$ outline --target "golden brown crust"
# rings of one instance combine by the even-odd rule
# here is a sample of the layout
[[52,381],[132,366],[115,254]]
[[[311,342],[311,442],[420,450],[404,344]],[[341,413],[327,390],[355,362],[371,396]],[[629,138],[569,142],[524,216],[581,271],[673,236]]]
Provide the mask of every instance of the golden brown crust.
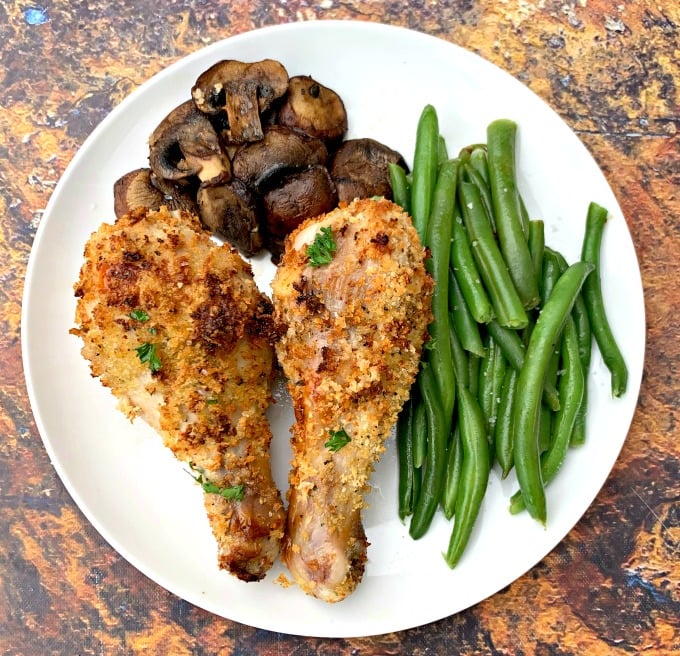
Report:
[[[296,420],[292,435],[294,459],[290,479],[288,522],[282,557],[304,591],[329,601],[339,601],[353,590],[363,574],[367,544],[360,518],[370,475],[413,383],[431,314],[430,305],[433,282],[424,268],[424,252],[410,219],[397,205],[385,200],[359,200],[320,218],[306,222],[287,238],[286,249],[272,285],[277,325],[282,336],[277,345],[277,354],[289,382]],[[306,248],[322,225],[332,229],[337,249],[330,265],[311,267]],[[331,431],[345,430],[352,441],[334,454],[325,446]]]
[[[98,229],[87,243],[80,278],[74,287],[78,300],[74,333],[83,339],[82,355],[90,361],[92,373],[117,396],[121,410],[131,419],[140,416],[161,433],[164,442],[178,458],[204,472],[205,479],[219,487],[244,486],[243,501],[229,501],[216,494],[205,494],[205,506],[219,547],[219,564],[246,581],[262,578],[277,556],[283,527],[284,507],[272,480],[269,459],[271,433],[264,414],[269,402],[274,359],[270,338],[272,332],[271,303],[256,288],[249,265],[229,246],[218,247],[202,230],[197,217],[181,212],[172,213],[163,208],[157,212],[140,209]],[[139,347],[151,345],[160,367],[156,370],[140,358]]]

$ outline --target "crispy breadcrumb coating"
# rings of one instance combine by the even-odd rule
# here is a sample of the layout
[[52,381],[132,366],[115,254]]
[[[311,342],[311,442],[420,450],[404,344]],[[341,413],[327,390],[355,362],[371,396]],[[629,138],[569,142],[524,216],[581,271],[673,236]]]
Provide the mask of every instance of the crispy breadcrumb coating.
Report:
[[271,400],[273,365],[271,302],[256,288],[250,267],[230,246],[217,246],[202,229],[197,218],[185,212],[170,212],[164,207],[157,212],[140,209],[98,229],[86,243],[84,264],[74,290],[77,297],[76,326],[71,332],[83,339],[82,355],[90,362],[92,374],[116,395],[120,408],[131,420],[140,416],[161,434],[164,444],[204,482],[206,511],[218,546],[218,565],[246,582],[262,579],[279,554],[285,514],[281,498],[272,479],[269,448],[272,435],[264,413]]
[[[372,472],[414,380],[431,316],[431,297],[433,283],[424,266],[425,253],[409,216],[393,203],[382,199],[357,200],[318,219],[308,220],[286,239],[285,251],[272,285],[276,324],[282,336],[276,347],[279,361],[289,381],[296,421],[292,431],[293,465],[289,478],[287,525],[282,557],[298,585],[307,593],[333,603],[349,595],[362,578],[368,545],[360,516]],[[313,267],[306,252],[323,226],[331,228],[336,250],[329,264]],[[334,434],[343,440],[342,430],[350,441],[335,452],[326,445]]]

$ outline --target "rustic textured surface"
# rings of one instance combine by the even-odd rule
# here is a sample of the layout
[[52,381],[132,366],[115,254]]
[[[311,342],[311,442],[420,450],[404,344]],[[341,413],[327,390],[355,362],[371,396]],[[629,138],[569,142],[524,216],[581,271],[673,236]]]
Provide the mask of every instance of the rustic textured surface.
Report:
[[[368,655],[407,654],[607,655],[680,653],[680,482],[679,409],[680,323],[677,318],[680,250],[680,183],[679,108],[680,12],[676,0],[640,1],[589,0],[403,1],[399,0],[247,1],[176,0],[152,1],[57,0],[43,5],[6,1],[0,5],[0,351],[0,654],[75,654]],[[349,640],[309,640],[264,632],[212,616],[174,597],[145,578],[108,547],[78,511],[50,465],[33,422],[23,380],[20,357],[20,305],[25,267],[40,214],[63,170],[94,126],[130,91],[166,65],[212,41],[264,25],[317,18],[352,18],[406,25],[457,43],[496,63],[541,95],[581,137],[604,171],[619,200],[631,230],[641,264],[648,320],[646,365],[639,404],[628,440],[609,480],[584,518],[543,562],[507,588],[472,609],[426,627],[380,637]]]

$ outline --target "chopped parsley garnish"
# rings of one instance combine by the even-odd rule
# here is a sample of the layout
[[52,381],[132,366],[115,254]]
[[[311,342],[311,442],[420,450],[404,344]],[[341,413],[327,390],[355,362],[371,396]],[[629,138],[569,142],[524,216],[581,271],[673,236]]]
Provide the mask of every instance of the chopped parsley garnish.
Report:
[[131,318],[141,322],[146,322],[150,318],[148,313],[142,309],[137,309],[132,312],[129,315]]
[[334,452],[338,451],[351,441],[350,437],[342,427],[340,430],[336,431],[329,430],[330,439],[324,444],[325,447]]
[[204,492],[212,494],[216,494],[228,500],[242,501],[244,494],[244,488],[243,484],[226,487],[219,486],[209,481],[204,478],[204,470],[195,466],[193,462],[189,462],[189,466],[192,471],[197,473],[195,476],[189,472],[190,476],[203,488]]
[[325,225],[317,232],[314,240],[307,248],[306,253],[309,258],[310,265],[315,267],[324,265],[330,263],[336,250],[336,245],[331,228]]
[[161,368],[161,360],[156,351],[157,345],[149,342],[146,342],[135,348],[141,363],[148,363],[149,369],[153,372],[158,372]]

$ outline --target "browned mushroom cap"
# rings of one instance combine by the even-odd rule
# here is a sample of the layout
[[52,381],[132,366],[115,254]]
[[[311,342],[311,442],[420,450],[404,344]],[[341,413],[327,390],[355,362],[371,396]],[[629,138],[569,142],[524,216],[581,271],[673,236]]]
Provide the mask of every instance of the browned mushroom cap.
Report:
[[139,168],[125,174],[115,181],[113,186],[114,200],[114,212],[117,218],[129,213],[136,208],[143,207],[156,210],[163,204],[164,194],[151,183],[151,170],[147,168]]
[[200,75],[192,89],[192,95],[195,105],[200,111],[212,115],[226,111],[229,128],[221,133],[228,143],[243,143],[262,139],[263,135],[260,115],[278,98],[286,92],[288,84],[288,73],[281,63],[275,60],[266,59],[261,61],[249,63],[233,60],[224,60],[215,64]]
[[229,162],[221,148],[217,134],[208,118],[197,110],[193,102],[189,100],[172,110],[161,122],[154,131],[149,140],[150,151],[149,158],[150,167],[159,179],[176,180],[196,176],[203,181],[228,174],[230,170]]
[[337,194],[334,185],[326,168],[320,165],[315,165],[300,171],[289,174],[283,178],[279,185],[264,194],[263,199],[267,237],[267,245],[274,254],[278,253],[286,235],[299,226],[303,220],[329,212],[337,206]]
[[407,165],[400,154],[377,141],[365,138],[345,141],[336,152],[329,170],[338,192],[338,197],[340,201],[350,202],[356,198],[368,198],[374,196],[382,196],[391,200],[392,193],[389,175],[388,163],[392,162],[400,165],[406,169]]
[[240,147],[232,158],[232,174],[254,188],[261,187],[273,178],[284,174],[289,171],[317,164],[325,165],[328,158],[327,148],[322,141],[291,128],[272,126],[265,129],[263,140]]
[[162,204],[171,210],[183,210],[194,214],[198,214],[198,207],[196,201],[197,184],[193,179],[173,180],[168,180],[160,179],[151,171],[150,180],[152,185],[163,193],[163,200]]
[[156,211],[163,205],[172,210],[181,209],[196,214],[198,210],[195,200],[195,190],[192,186],[181,181],[172,181],[158,180],[149,168],[140,168],[129,172],[119,178],[114,184],[114,214],[119,218],[138,207],[145,207]]
[[328,141],[334,141],[342,138],[347,129],[347,114],[342,100],[336,92],[329,88],[322,85],[309,76],[295,76],[290,79],[285,100],[278,113],[278,125],[297,128],[312,136]]
[[200,185],[197,195],[200,218],[204,226],[212,232],[221,235],[233,246],[238,248],[247,256],[253,255],[261,249],[263,244],[262,234],[260,230],[259,209],[257,201],[246,185],[237,178],[227,181],[214,180]]

